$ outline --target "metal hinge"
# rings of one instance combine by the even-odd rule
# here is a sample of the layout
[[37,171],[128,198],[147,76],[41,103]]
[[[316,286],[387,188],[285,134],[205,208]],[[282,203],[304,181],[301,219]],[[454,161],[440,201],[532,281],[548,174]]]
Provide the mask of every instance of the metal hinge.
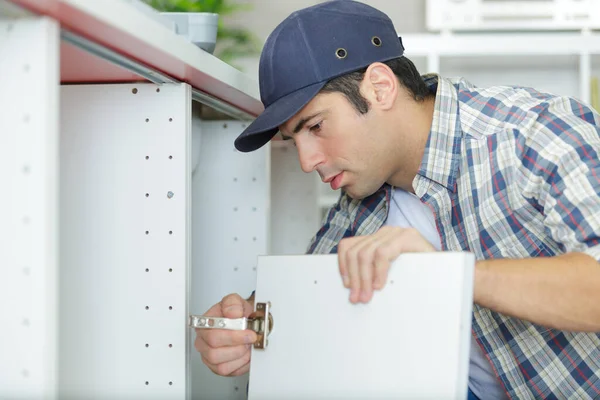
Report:
[[[214,317],[199,315],[191,315],[189,318],[189,326],[193,328],[205,329],[252,330],[257,334],[257,340],[254,344],[254,349],[265,349],[269,343],[267,338],[273,329],[273,318],[270,312],[270,302],[256,304],[256,311],[251,314],[248,318],[239,318],[235,319]],[[269,316],[265,321],[265,315]]]

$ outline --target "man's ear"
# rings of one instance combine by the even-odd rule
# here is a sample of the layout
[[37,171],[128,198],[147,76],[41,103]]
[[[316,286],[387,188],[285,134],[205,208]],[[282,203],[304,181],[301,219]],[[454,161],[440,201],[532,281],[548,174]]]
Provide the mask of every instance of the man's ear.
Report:
[[385,64],[377,62],[370,65],[366,70],[363,81],[363,86],[364,94],[372,105],[385,110],[392,108],[398,95],[399,85],[396,77],[392,70]]

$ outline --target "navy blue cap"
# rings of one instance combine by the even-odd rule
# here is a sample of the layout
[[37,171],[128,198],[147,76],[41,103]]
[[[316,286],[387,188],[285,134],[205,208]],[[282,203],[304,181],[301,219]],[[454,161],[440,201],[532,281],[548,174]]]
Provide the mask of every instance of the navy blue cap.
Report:
[[254,151],[268,142],[278,131],[278,127],[291,118],[316,96],[330,79],[367,67],[374,62],[383,62],[403,56],[404,48],[391,20],[386,14],[361,2],[350,0],[331,0],[295,12],[278,25],[267,39],[261,54],[259,68],[259,80],[261,100],[266,109],[235,139],[235,146],[239,151],[246,152]]

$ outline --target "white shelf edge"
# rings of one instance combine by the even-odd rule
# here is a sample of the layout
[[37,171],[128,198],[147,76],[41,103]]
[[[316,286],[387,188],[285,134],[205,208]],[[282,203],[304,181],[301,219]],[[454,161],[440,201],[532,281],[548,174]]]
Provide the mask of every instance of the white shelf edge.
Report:
[[571,32],[525,33],[471,33],[459,34],[421,33],[400,35],[406,48],[406,56],[411,57],[427,57],[434,54],[444,57],[451,56],[455,57],[470,56],[493,55],[578,55],[583,53],[600,54],[600,33]]

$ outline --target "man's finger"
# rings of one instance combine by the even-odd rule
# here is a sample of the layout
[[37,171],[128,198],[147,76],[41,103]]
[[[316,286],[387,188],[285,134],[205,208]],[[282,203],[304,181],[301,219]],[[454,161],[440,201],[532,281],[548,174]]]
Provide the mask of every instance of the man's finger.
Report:
[[232,318],[232,319],[244,317],[244,306],[245,300],[236,294],[230,294],[222,299],[221,303],[221,309],[222,315],[226,318]]
[[391,249],[393,238],[390,238],[387,242],[381,245],[375,250],[374,257],[374,266],[373,285],[374,289],[379,290],[383,288],[386,284],[390,266],[393,259],[397,258],[397,255],[392,254]]
[[360,274],[359,269],[357,247],[358,243],[355,243],[353,247],[348,248],[345,254],[345,260],[346,266],[348,270],[348,275],[350,283],[350,302],[355,303],[358,301],[360,292]]
[[380,240],[377,235],[373,235],[367,240],[363,242],[358,250],[357,256],[358,262],[358,269],[360,281],[360,289],[358,301],[367,303],[372,297],[372,286],[374,271],[373,255],[379,244]]
[[216,365],[233,361],[243,357],[250,349],[249,345],[231,346],[228,347],[212,348],[208,346],[205,343],[200,345],[202,349],[201,353],[206,360],[211,364]]
[[238,331],[236,330],[214,329],[197,329],[198,334],[207,344],[209,346],[213,348],[228,346],[234,346],[250,344],[254,343],[257,339],[256,332],[249,330]]
[[210,317],[222,317],[221,309],[221,305],[222,304],[218,303],[214,305],[211,308],[203,314],[204,315]]
[[206,358],[202,357],[203,362],[215,373],[222,376],[229,376],[250,362],[251,353],[249,351],[240,358],[232,361],[215,365],[210,363]]
[[249,372],[250,368],[250,362],[249,362],[243,366],[230,374],[228,375],[233,377],[236,376],[240,376]]
[[347,262],[347,251],[351,245],[352,241],[348,239],[342,239],[338,245],[338,264],[340,275],[342,279],[344,287],[349,288],[350,284],[349,274]]

